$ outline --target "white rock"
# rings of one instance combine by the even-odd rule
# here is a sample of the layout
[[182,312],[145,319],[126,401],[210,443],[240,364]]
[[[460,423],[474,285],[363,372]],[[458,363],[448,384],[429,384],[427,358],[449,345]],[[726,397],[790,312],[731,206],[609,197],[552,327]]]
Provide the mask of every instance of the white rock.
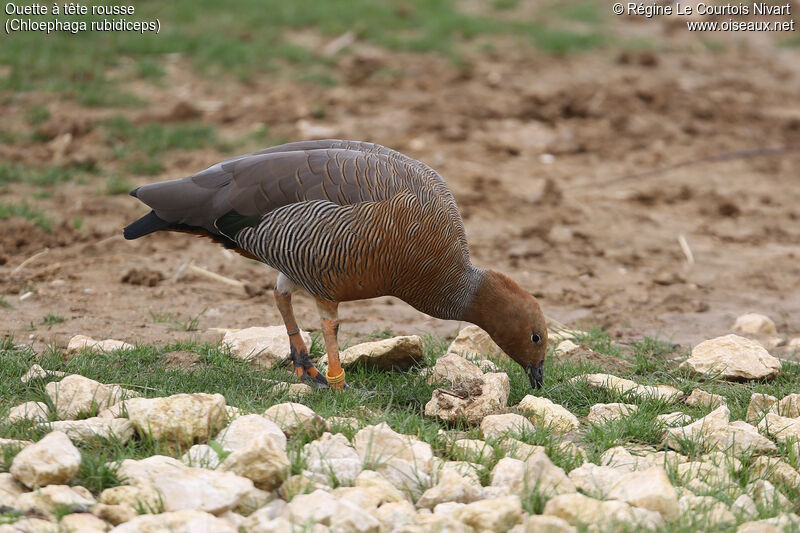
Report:
[[709,393],[700,389],[694,389],[690,395],[686,398],[685,403],[690,406],[694,406],[714,409],[726,403],[725,398],[720,395]]
[[357,487],[363,487],[375,494],[381,506],[388,503],[407,502],[408,500],[407,496],[398,490],[383,476],[377,472],[368,470],[363,470],[355,480],[354,485]]
[[[126,483],[150,485],[162,493],[164,511],[174,511],[192,509],[218,514],[234,508],[253,488],[253,481],[226,471],[188,467],[176,459],[158,455],[137,461],[129,459],[122,461],[117,474],[126,479]],[[263,441],[271,443],[267,438]]]
[[576,416],[562,406],[554,403],[547,398],[530,395],[526,395],[520,402],[517,407],[520,412],[530,418],[536,425],[554,430],[558,432],[568,432],[579,427],[579,422]]
[[9,412],[7,418],[11,422],[21,420],[43,421],[47,420],[48,416],[49,408],[47,404],[43,402],[29,401],[13,407]]
[[771,355],[758,343],[746,338],[731,334],[702,342],[695,346],[690,357],[680,365],[697,373],[721,377],[725,379],[761,379],[774,377],[781,371],[781,364],[779,360]]
[[753,499],[748,494],[741,494],[733,503],[730,509],[734,514],[736,516],[744,520],[750,520],[758,517],[758,509]]
[[192,443],[195,439],[206,440],[226,424],[225,397],[220,394],[192,393],[194,394],[178,394],[167,397],[155,398],[136,398],[126,401],[125,406],[129,418],[140,434],[151,435],[153,439],[185,443]]
[[291,522],[300,524],[309,523],[316,523],[329,526],[334,530],[361,532],[379,532],[380,524],[377,519],[355,505],[345,500],[338,500],[328,493],[322,490],[317,490],[311,493],[295,496],[286,508]]
[[[117,506],[125,506],[129,508],[152,514],[162,512],[163,510],[163,496],[157,488],[146,482],[141,481],[134,485],[121,485],[106,489],[100,494],[99,499],[102,505]],[[123,515],[127,515],[129,513],[124,509],[120,509]]]
[[453,353],[449,353],[437,359],[432,371],[427,380],[429,384],[443,382],[457,383],[463,381],[475,378],[479,378],[483,376],[483,371],[477,366],[463,357]]
[[366,427],[357,432],[353,440],[353,444],[361,459],[365,468],[372,468],[380,473],[396,487],[408,491],[418,496],[429,485],[432,468],[433,453],[429,444],[395,432],[385,423]]
[[221,462],[218,454],[216,450],[210,446],[205,444],[197,444],[190,447],[188,451],[180,458],[182,462],[189,466],[211,469],[212,470],[217,468]]
[[771,482],[765,479],[759,479],[747,485],[744,492],[752,496],[753,500],[756,505],[766,509],[784,509],[789,507],[791,503]]
[[102,384],[94,380],[78,375],[68,375],[59,382],[51,382],[46,385],[45,390],[55,406],[57,416],[62,419],[72,419],[83,413],[101,410],[115,403],[120,399],[117,388]]
[[698,480],[713,488],[719,488],[726,487],[731,483],[730,470],[727,464],[716,464],[711,462],[697,461],[689,461],[677,465],[676,476],[683,483],[687,483],[691,481]]
[[18,510],[27,514],[37,514],[53,521],[56,517],[56,512],[62,513],[67,512],[84,512],[97,502],[84,487],[71,487],[64,485],[54,484],[38,488],[34,491],[21,494],[17,499],[14,506]]
[[50,427],[52,431],[59,431],[64,433],[72,440],[77,442],[88,441],[97,438],[111,439],[114,438],[121,442],[125,442],[133,436],[134,432],[133,424],[129,420],[120,418],[107,418],[93,417],[88,419],[69,421],[58,421],[40,424],[43,427]]
[[618,403],[600,403],[592,406],[587,416],[587,421],[594,424],[602,424],[609,421],[625,418],[633,414],[638,410],[638,406],[632,404]]
[[456,511],[455,518],[468,526],[474,531],[481,531],[502,533],[509,530],[522,521],[522,508],[519,496],[511,495],[503,497],[470,503]]
[[[345,368],[362,366],[379,370],[388,370],[392,368],[408,368],[422,361],[423,357],[423,342],[419,336],[413,335],[409,336],[402,336],[358,344],[343,350],[340,354],[340,363]],[[327,354],[320,359],[320,365],[327,366]]]
[[9,472],[18,480],[29,488],[54,484],[65,484],[72,480],[78,472],[81,462],[81,454],[72,443],[67,435],[61,432],[55,431],[47,435],[37,442],[24,448],[14,457]]
[[784,533],[785,530],[775,525],[770,524],[764,521],[753,521],[740,524],[735,533]]
[[468,358],[483,358],[486,356],[492,356],[500,360],[511,360],[491,338],[486,332],[477,326],[469,325],[462,329],[448,348],[447,352],[461,355]]
[[657,512],[670,522],[678,518],[679,512],[678,497],[663,468],[655,467],[644,470],[625,474],[617,482],[613,484],[608,495],[609,499],[623,501],[633,506]]
[[505,436],[519,436],[525,433],[532,434],[535,430],[533,424],[526,418],[520,415],[512,413],[495,415],[489,415],[483,418],[480,427],[484,438],[491,438],[498,439]]
[[509,533],[577,533],[578,530],[563,519],[554,516],[540,515],[529,515],[522,518],[522,523],[511,529]]
[[376,510],[380,502],[380,497],[375,493],[364,487],[345,486],[341,486],[331,491],[331,495],[340,500],[345,500],[371,513]]
[[225,450],[234,451],[248,447],[249,442],[263,434],[271,438],[280,449],[286,451],[287,440],[283,430],[274,422],[261,415],[253,414],[239,417],[234,420],[214,438]]
[[748,335],[777,335],[777,331],[775,323],[768,317],[764,315],[755,313],[748,313],[737,318],[732,328],[734,331]]
[[372,513],[379,521],[381,525],[382,531],[390,532],[402,528],[404,525],[413,523],[413,517],[416,511],[414,505],[406,501],[392,502],[381,505],[377,510]]
[[346,429],[355,431],[359,429],[360,423],[358,419],[353,417],[339,417],[333,416],[327,418],[326,425],[327,431],[335,433],[342,429]]
[[449,471],[445,471],[439,477],[439,482],[434,486],[426,490],[422,495],[417,502],[418,507],[430,509],[441,503],[450,502],[454,502],[467,504],[480,499],[481,493],[480,488],[469,482],[455,472]]
[[656,417],[657,420],[661,422],[668,427],[685,426],[692,422],[692,418],[688,415],[680,411],[658,415]]
[[788,441],[797,442],[800,438],[800,419],[783,417],[769,412],[761,421],[758,426],[760,432],[771,436],[780,442]]
[[270,406],[264,413],[264,417],[276,423],[288,438],[301,432],[305,432],[311,435],[317,435],[325,429],[325,420],[320,417],[311,409],[303,404],[287,402]]
[[[233,356],[246,361],[254,361],[268,368],[284,360],[290,353],[291,349],[289,340],[284,326],[272,326],[268,327],[253,327],[242,329],[231,329],[226,331],[220,344],[228,346]],[[301,329],[301,337],[307,347],[311,347],[312,341],[310,335]]]
[[279,447],[269,435],[261,434],[248,441],[246,446],[241,447],[230,453],[220,464],[219,469],[225,471],[229,471],[253,481],[256,487],[268,491],[278,489],[287,478],[291,467],[291,463],[283,449]]
[[572,493],[576,491],[575,485],[567,476],[564,470],[554,465],[544,453],[537,453],[525,461],[521,461],[507,457],[500,460],[492,470],[491,479],[491,485],[495,487],[507,487],[512,494],[526,494],[535,490],[546,497],[558,494]]
[[571,353],[580,348],[580,346],[570,340],[562,340],[557,346],[554,352],[555,357],[563,357]]
[[507,374],[501,372],[485,374],[480,377],[460,382],[447,389],[435,389],[432,398],[425,406],[425,416],[435,417],[445,421],[464,421],[470,424],[477,424],[486,416],[498,411],[506,406],[510,390],[510,382]]
[[478,461],[487,462],[492,460],[494,456],[494,449],[484,441],[476,439],[456,439],[451,446],[451,452],[457,457],[469,461]]
[[652,386],[644,385],[640,385],[632,381],[609,374],[596,373],[592,374],[581,375],[571,378],[570,382],[579,383],[585,381],[588,385],[604,389],[633,398],[655,398],[667,401],[676,401],[683,398],[683,393],[673,387],[666,385],[658,385]]
[[730,416],[730,412],[726,405],[722,405],[704,417],[688,425],[681,427],[667,429],[665,435],[665,444],[671,448],[680,450],[681,446],[681,441],[688,440],[702,443],[710,434],[720,430],[724,430],[729,424]]
[[495,373],[499,371],[498,367],[495,363],[490,360],[486,359],[477,359],[473,361],[476,366],[484,373]]
[[695,496],[687,495],[682,497],[679,502],[680,509],[680,513],[686,515],[704,515],[709,526],[716,528],[724,528],[732,526],[736,523],[736,519],[732,512],[728,510],[724,503],[710,496]]
[[775,484],[784,484],[792,488],[800,489],[800,474],[789,464],[777,458],[762,456],[757,458],[751,463],[749,472],[751,473],[750,479],[763,478]]
[[545,446],[536,446],[525,443],[517,439],[510,437],[504,437],[496,441],[498,448],[506,455],[504,456],[524,461],[534,454],[541,452],[545,452]]
[[771,412],[787,418],[800,418],[800,394],[794,393],[786,396],[779,401],[774,405],[770,406],[769,412]]
[[777,446],[769,439],[759,434],[755,427],[743,421],[734,421],[727,427],[710,433],[705,444],[708,449],[712,450],[716,450],[737,455],[742,455],[746,453],[755,454],[768,454],[777,452]]
[[167,512],[159,514],[149,514],[141,515],[128,522],[120,525],[111,530],[111,533],[237,533],[237,529],[224,519],[218,518],[211,514],[197,510],[185,509],[172,512]]
[[306,460],[306,469],[333,478],[340,484],[351,485],[362,470],[362,459],[343,434],[333,434],[325,432],[318,440],[307,443],[303,449],[303,454]]
[[0,507],[7,507],[14,508],[16,499],[26,491],[23,485],[16,481],[10,473],[0,473]]
[[33,364],[30,368],[21,378],[22,383],[26,383],[34,379],[49,379],[52,377],[63,377],[67,375],[65,372],[49,370],[45,370],[39,364]]
[[480,464],[466,461],[444,461],[438,458],[434,458],[433,474],[432,479],[433,483],[438,483],[440,477],[446,472],[452,472],[457,474],[462,477],[467,481],[478,487],[481,487],[480,475],[486,471],[486,467]]
[[85,533],[104,533],[110,529],[107,523],[101,519],[89,513],[74,513],[62,517],[58,525],[65,531],[71,531]]
[[578,490],[579,489],[591,497],[601,499],[605,499],[610,492],[613,486],[623,478],[626,474],[626,469],[607,466],[601,466],[591,463],[585,463],[569,472],[568,476]]
[[599,531],[624,530],[653,530],[664,527],[664,521],[660,514],[644,509],[633,507],[626,503],[619,501],[600,501],[578,493],[558,495],[550,499],[544,507],[543,514],[559,517],[574,526],[593,526]]
[[67,354],[73,354],[88,350],[95,353],[111,352],[117,350],[132,350],[135,346],[122,341],[111,339],[107,339],[99,341],[87,336],[81,335],[75,335],[69,340],[67,348]]

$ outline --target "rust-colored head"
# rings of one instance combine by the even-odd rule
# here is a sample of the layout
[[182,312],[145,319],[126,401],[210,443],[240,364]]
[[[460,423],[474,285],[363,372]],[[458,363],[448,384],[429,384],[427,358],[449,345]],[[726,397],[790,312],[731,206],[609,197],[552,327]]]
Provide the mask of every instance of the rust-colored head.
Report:
[[464,318],[485,330],[499,346],[525,370],[533,387],[537,388],[542,385],[543,375],[542,371],[548,340],[545,318],[536,299],[512,280],[503,274],[486,269],[483,279],[468,308]]

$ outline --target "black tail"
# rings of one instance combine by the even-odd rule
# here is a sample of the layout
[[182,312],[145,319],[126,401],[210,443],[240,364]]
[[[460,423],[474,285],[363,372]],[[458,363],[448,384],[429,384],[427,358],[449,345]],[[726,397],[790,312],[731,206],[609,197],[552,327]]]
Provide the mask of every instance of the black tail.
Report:
[[166,229],[172,226],[172,224],[162,219],[156,215],[154,211],[151,212],[124,228],[124,232],[123,232],[125,239],[130,240],[138,238],[160,230]]

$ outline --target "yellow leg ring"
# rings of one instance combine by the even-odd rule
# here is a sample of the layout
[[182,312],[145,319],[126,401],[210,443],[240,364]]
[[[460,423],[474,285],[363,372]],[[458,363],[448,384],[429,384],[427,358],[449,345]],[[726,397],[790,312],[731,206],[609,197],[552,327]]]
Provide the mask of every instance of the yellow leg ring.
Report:
[[343,383],[345,380],[345,371],[342,369],[341,373],[336,376],[331,376],[329,372],[326,372],[327,382],[328,380],[329,385],[337,385]]

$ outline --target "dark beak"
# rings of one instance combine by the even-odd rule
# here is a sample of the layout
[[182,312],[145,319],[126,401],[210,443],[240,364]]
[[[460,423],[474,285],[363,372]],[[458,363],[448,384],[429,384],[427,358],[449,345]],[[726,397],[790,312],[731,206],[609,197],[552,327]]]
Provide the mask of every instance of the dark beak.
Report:
[[544,359],[537,365],[530,364],[526,368],[526,372],[530,380],[531,386],[537,389],[542,387],[543,381],[543,367]]

